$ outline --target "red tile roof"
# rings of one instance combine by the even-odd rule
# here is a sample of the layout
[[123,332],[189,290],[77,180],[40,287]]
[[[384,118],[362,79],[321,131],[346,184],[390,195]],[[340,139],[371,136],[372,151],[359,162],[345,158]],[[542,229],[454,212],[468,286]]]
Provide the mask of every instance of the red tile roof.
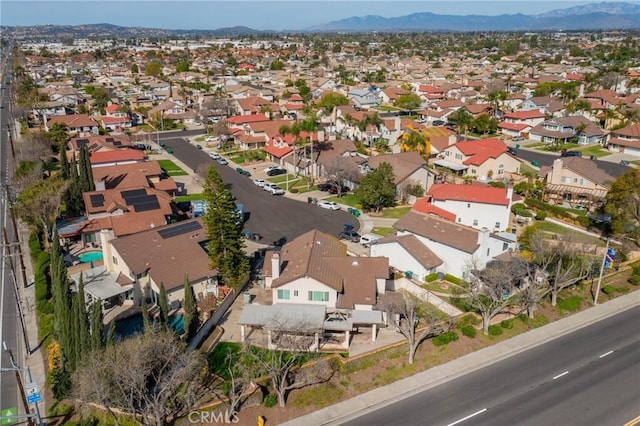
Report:
[[227,122],[231,124],[236,124],[234,125],[265,121],[269,121],[269,119],[266,115],[262,114],[253,114],[251,115],[242,115],[234,116],[227,118]]
[[92,165],[124,161],[133,161],[140,162],[144,161],[145,157],[144,153],[138,150],[130,149],[123,149],[121,150],[107,151],[95,152],[91,153],[90,157],[90,161]]
[[509,113],[504,114],[504,118],[506,119],[510,118],[513,119],[521,120],[535,118],[545,118],[545,114],[538,110],[526,110],[524,111],[517,111]]
[[532,126],[527,124],[521,123],[516,123],[502,122],[498,124],[498,128],[504,129],[517,131],[521,131],[527,128],[531,127]]
[[443,184],[433,184],[426,194],[436,200],[446,200],[470,202],[486,204],[494,204],[508,206],[510,201],[507,197],[507,189],[480,185],[452,184],[445,183]]
[[480,165],[490,158],[496,158],[508,151],[507,146],[500,140],[496,138],[491,138],[472,141],[459,142],[454,145],[456,147],[468,158],[462,163],[466,165]]
[[431,204],[428,197],[424,197],[417,200],[413,206],[412,210],[422,213],[431,214],[452,222],[455,222],[456,218],[455,214]]
[[115,104],[111,104],[105,108],[105,111],[108,113],[113,113],[118,111],[119,105]]

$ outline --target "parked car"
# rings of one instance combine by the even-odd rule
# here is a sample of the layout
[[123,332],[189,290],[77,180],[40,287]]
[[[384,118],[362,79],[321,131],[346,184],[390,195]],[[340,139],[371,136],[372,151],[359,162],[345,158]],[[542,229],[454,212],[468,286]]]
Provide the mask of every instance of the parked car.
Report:
[[206,142],[217,142],[221,139],[219,137],[215,136],[210,136],[205,139]]
[[515,148],[509,147],[508,148],[508,152],[513,155],[516,156],[517,154],[517,150]]
[[210,152],[212,153],[209,153],[210,158],[214,159],[215,160],[219,159],[220,157],[220,155],[214,152]]
[[267,172],[267,175],[271,177],[272,176],[274,176],[284,174],[287,172],[285,169],[275,168],[276,169],[272,169]]
[[513,141],[523,141],[524,139],[524,137],[519,135],[517,135],[512,138]]
[[441,120],[434,120],[433,123],[434,126],[443,126],[445,123],[445,121]]
[[317,189],[320,191],[325,192],[329,191],[329,190],[333,185],[329,183],[321,183],[317,185]]
[[221,157],[219,157],[216,161],[219,163],[217,164],[223,165],[227,165],[228,163],[228,162],[225,158]]
[[196,148],[200,150],[202,150],[203,149],[201,145],[200,144],[196,144]]
[[[337,194],[338,192],[338,187],[334,185],[333,185],[329,188],[328,192],[331,194]],[[342,190],[341,193],[345,193],[349,191],[350,189],[350,188],[346,186],[342,186]]]
[[321,208],[336,211],[341,209],[340,205],[335,202],[331,201],[322,200],[317,202],[317,205]]
[[561,157],[582,157],[582,152],[576,151],[566,151],[561,153]]
[[286,192],[280,187],[274,183],[265,183],[263,187],[263,189],[270,193],[272,194],[270,195],[282,195]]
[[277,166],[273,165],[275,166],[269,166],[264,169],[264,172],[268,174],[271,170],[278,169],[281,167]]
[[251,175],[251,173],[245,170],[240,167],[237,167],[236,170],[236,172],[244,176],[250,177]]
[[254,179],[253,182],[256,185],[260,187],[263,187],[265,184],[265,180],[263,179]]
[[352,242],[359,242],[361,237],[361,235],[356,232],[352,231],[343,231],[338,234],[338,238],[343,239],[345,239]]
[[379,239],[380,239],[380,237],[372,234],[365,234],[360,237],[359,243],[364,246],[367,247]]

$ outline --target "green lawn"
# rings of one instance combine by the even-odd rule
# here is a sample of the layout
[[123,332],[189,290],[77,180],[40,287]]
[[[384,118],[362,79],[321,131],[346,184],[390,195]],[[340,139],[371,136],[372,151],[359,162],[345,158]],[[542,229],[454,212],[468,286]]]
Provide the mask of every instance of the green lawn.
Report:
[[537,174],[537,170],[529,166],[525,163],[523,162],[521,165],[520,170],[520,174],[524,176],[528,176],[535,177]]
[[195,200],[203,200],[204,197],[202,193],[195,193],[197,194],[192,194],[177,196],[174,198],[174,202],[192,201]]
[[206,137],[207,136],[199,136],[199,137],[194,138],[195,142],[204,142]]
[[354,194],[348,193],[341,196],[343,197],[333,196],[326,199],[332,201],[354,207],[358,209],[362,209],[362,204],[361,206],[360,201]]
[[160,167],[170,176],[182,176],[189,174],[174,163],[174,162],[170,160],[163,159],[158,161]]
[[379,235],[385,237],[397,231],[395,230],[397,229],[390,227],[373,227],[372,231],[370,231],[374,234]]
[[546,233],[555,234],[571,237],[579,242],[583,242],[593,244],[600,246],[605,246],[606,243],[597,237],[588,235],[557,224],[552,222],[542,221],[543,222],[538,222],[533,225],[531,225]]
[[395,208],[386,208],[381,212],[381,216],[385,218],[399,218],[403,216],[411,210],[411,207],[397,207]]
[[267,181],[272,182],[277,184],[286,183],[287,179],[288,179],[290,184],[295,181],[299,180],[299,178],[291,174],[281,174],[283,175],[278,175],[274,177],[272,177],[266,178]]
[[579,149],[577,150],[583,153],[583,157],[591,157],[589,156],[603,157],[611,154],[612,153],[604,149],[601,146],[597,145]]
[[378,106],[376,109],[380,111],[388,112],[389,111],[399,111],[402,109],[393,106],[389,106],[381,105],[383,106]]

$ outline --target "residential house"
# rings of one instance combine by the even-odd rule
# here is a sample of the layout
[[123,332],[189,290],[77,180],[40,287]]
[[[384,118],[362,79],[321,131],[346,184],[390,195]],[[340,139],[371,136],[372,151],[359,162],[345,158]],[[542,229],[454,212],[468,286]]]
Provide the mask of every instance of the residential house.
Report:
[[541,96],[537,97],[531,97],[523,101],[521,108],[521,110],[525,111],[530,110],[537,110],[547,115],[556,117],[560,117],[565,109],[564,103],[558,99],[552,97],[546,96]]
[[611,184],[616,179],[600,168],[596,162],[579,157],[565,157],[556,159],[551,167],[547,166],[541,168],[538,174],[545,182],[543,197],[553,204],[566,204],[574,208],[580,207],[587,209],[597,208],[604,200]]
[[640,124],[636,123],[631,123],[624,127],[616,130],[612,130],[608,142],[608,147],[619,152],[640,158]]
[[525,124],[531,127],[535,126],[542,123],[545,119],[546,115],[538,110],[522,110],[509,113],[505,113],[503,117],[504,122],[512,124]]
[[397,231],[396,235],[380,239],[370,246],[370,255],[374,257],[381,256],[388,257],[391,266],[405,272],[410,271],[412,275],[421,280],[431,272],[441,272],[464,278],[471,268],[482,269],[496,256],[515,248],[515,239],[513,234],[499,233],[491,233],[486,227],[478,230],[432,215],[412,210],[393,224]]
[[92,135],[90,136],[74,137],[70,139],[67,145],[69,149],[67,153],[70,159],[74,155],[78,158],[81,147],[85,146],[89,153],[98,152],[112,151],[131,147],[131,142],[128,136],[124,135]]
[[405,95],[411,93],[403,88],[397,87],[389,87],[382,90],[378,93],[381,103],[386,104],[393,104],[400,96]]
[[274,112],[278,110],[278,106],[273,104],[272,102],[266,99],[256,96],[247,96],[249,97],[234,99],[235,105],[239,115],[246,115],[263,114],[267,109],[271,109]]
[[382,100],[379,95],[380,89],[373,86],[369,86],[365,88],[352,88],[348,90],[347,96],[350,100],[353,105],[357,107],[367,109],[378,106]]
[[325,179],[331,180],[339,178],[343,181],[339,184],[354,188],[359,181],[361,167],[368,161],[367,157],[357,152],[357,148],[352,140],[346,139],[328,141],[317,145],[316,151],[318,154],[315,164],[317,168],[316,176]]
[[146,157],[144,153],[138,150],[130,149],[118,149],[120,150],[102,151],[95,151],[90,153],[90,157],[91,167],[94,168],[140,163],[145,162]]
[[58,123],[65,125],[69,133],[87,133],[98,134],[99,125],[93,118],[86,114],[74,114],[72,115],[55,116],[44,120],[45,124],[45,130],[48,132],[53,124]]
[[144,298],[148,304],[158,304],[161,284],[163,282],[170,304],[184,300],[184,284],[187,279],[197,297],[202,297],[207,294],[217,295],[218,271],[210,268],[210,260],[205,249],[207,241],[206,230],[200,219],[193,219],[162,227],[157,227],[123,237],[115,238],[112,232],[104,230],[99,234],[102,241],[104,263],[108,271],[128,277],[133,285],[133,300],[138,306]]
[[427,162],[418,152],[412,151],[393,154],[382,155],[369,157],[363,167],[364,172],[368,172],[377,168],[384,162],[390,164],[393,170],[395,190],[398,197],[407,197],[407,187],[410,185],[419,185],[425,190],[429,189],[435,180],[435,172],[427,167]]
[[489,179],[502,179],[509,176],[507,174],[517,174],[520,170],[521,161],[508,152],[508,147],[500,140],[496,138],[459,142],[448,147],[441,156],[442,158],[435,161],[435,165],[453,170],[459,174],[476,178],[482,181]]
[[585,117],[579,115],[577,116],[558,117],[547,120],[531,129],[529,133],[529,138],[533,140],[549,143],[561,144],[568,143],[574,140],[580,145],[599,144],[605,146],[608,132],[602,129]]
[[414,206],[414,210],[431,213],[430,206],[421,211],[421,205],[426,204],[453,214],[453,222],[477,229],[485,228],[496,231],[508,229],[512,203],[514,195],[512,187],[504,188],[491,187],[479,184],[468,185],[462,184],[441,183],[432,185],[426,193],[425,197],[418,200]]

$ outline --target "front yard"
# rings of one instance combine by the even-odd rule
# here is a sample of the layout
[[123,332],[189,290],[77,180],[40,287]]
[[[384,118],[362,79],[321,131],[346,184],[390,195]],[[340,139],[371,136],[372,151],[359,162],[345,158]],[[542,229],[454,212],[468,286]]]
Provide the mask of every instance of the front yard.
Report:
[[162,159],[157,161],[161,168],[170,176],[184,176],[189,174],[175,164],[172,160]]
[[582,152],[584,158],[585,157],[590,157],[592,156],[599,157],[597,158],[607,156],[613,154],[609,151],[604,149],[599,145],[595,145],[584,148],[582,148],[576,150]]

